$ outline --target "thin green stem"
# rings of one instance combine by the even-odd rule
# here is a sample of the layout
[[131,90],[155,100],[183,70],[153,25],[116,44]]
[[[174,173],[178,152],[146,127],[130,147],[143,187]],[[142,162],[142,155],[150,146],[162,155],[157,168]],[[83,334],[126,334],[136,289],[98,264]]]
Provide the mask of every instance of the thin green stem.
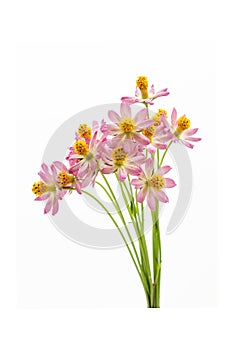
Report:
[[168,151],[168,150],[173,142],[174,141],[170,141],[170,143],[168,145],[166,150],[164,151],[163,155],[159,164],[159,168],[160,168],[166,155]]

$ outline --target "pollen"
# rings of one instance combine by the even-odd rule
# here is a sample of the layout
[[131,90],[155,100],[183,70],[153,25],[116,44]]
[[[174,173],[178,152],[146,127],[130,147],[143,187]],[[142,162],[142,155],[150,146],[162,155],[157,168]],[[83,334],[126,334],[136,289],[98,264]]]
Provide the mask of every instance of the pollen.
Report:
[[123,149],[123,147],[119,147],[115,148],[112,152],[112,157],[116,166],[122,166],[124,163],[128,155]]
[[142,131],[142,134],[147,137],[147,138],[151,140],[151,138],[155,135],[156,131],[156,126],[154,125],[152,125]]
[[133,119],[126,117],[127,118],[123,118],[120,123],[120,128],[124,133],[128,133],[132,132],[135,128],[135,123]]
[[80,137],[84,138],[91,139],[91,128],[86,124],[80,124],[78,128],[78,132]]
[[158,191],[164,188],[165,186],[165,182],[164,178],[160,175],[158,174],[154,174],[150,179],[150,185]]
[[144,76],[139,76],[136,81],[136,83],[137,87],[141,90],[142,89],[147,89],[148,87],[148,78]]
[[85,156],[88,153],[89,149],[88,151],[88,146],[86,142],[82,140],[77,140],[74,145],[74,150],[76,154],[77,152],[77,154]]
[[47,192],[48,188],[48,186],[44,183],[41,181],[37,181],[39,182],[35,182],[32,187],[32,191],[36,196],[40,196],[44,193]]
[[183,131],[190,128],[191,123],[189,119],[185,116],[180,117],[177,121],[178,125],[178,127],[179,129]]
[[60,187],[64,187],[74,182],[74,176],[71,174],[66,173],[68,172],[63,171],[59,173],[58,172],[57,180]]

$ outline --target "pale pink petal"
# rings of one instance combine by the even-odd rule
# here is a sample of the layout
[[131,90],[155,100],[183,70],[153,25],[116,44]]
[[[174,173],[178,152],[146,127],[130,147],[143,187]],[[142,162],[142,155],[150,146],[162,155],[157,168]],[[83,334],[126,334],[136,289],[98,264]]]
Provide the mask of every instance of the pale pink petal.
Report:
[[58,211],[59,208],[58,199],[55,197],[53,201],[53,204],[52,215],[55,215]]
[[127,173],[126,169],[124,168],[120,168],[119,170],[118,177],[121,182],[124,181],[126,180],[124,179],[126,179],[128,174]]
[[51,194],[48,200],[44,209],[44,214],[46,214],[51,210],[53,202],[53,201]]
[[77,181],[75,184],[76,191],[80,194],[82,194],[81,190],[81,186],[79,182]]
[[201,138],[191,137],[186,137],[186,140],[194,142],[201,141]]
[[44,173],[41,171],[39,172],[38,173],[38,174],[42,180],[46,183],[49,183],[51,178],[51,175],[48,175]]
[[167,188],[171,188],[175,186],[176,186],[176,185],[175,181],[169,178],[164,178],[165,182],[165,187]]
[[121,100],[123,103],[132,104],[136,103],[137,101],[137,99],[138,98],[125,96],[121,98]]
[[114,123],[118,123],[120,121],[120,117],[115,111],[111,110],[109,110],[108,113],[108,118]]
[[147,192],[147,188],[143,187],[145,188],[143,188],[138,192],[137,197],[137,201],[140,203],[142,203],[145,199]]
[[125,169],[130,175],[137,176],[139,176],[141,172],[141,170],[138,166],[132,165],[127,165],[126,164]]
[[52,163],[51,167],[52,173],[54,178],[56,178],[57,174],[57,171],[54,165]]
[[149,144],[150,142],[150,140],[145,136],[139,133],[136,133],[136,131],[133,135],[134,140],[141,144],[145,146]]
[[198,128],[193,128],[195,129],[188,129],[183,132],[183,135],[186,136],[191,136],[195,134],[198,130]]
[[157,148],[163,150],[167,148],[168,147],[164,144],[159,143],[155,142],[152,144]]
[[49,168],[48,167],[44,162],[41,166],[43,171],[48,174],[49,174]]
[[102,167],[101,172],[104,174],[108,174],[113,173],[116,169],[112,167],[107,167],[107,166],[103,168]]
[[152,158],[150,158],[146,160],[145,165],[145,172],[148,178],[149,177],[150,177],[152,173],[154,166],[154,162]]
[[148,114],[148,112],[146,108],[141,109],[137,114],[136,114],[134,118],[133,118],[136,124],[143,121],[147,118]]
[[125,118],[131,118],[131,109],[129,105],[129,104],[123,102],[122,104],[121,102],[120,108],[120,112],[122,117]]
[[135,95],[136,97],[140,97],[141,95],[141,94],[140,90],[137,86],[135,90]]
[[155,91],[154,84],[152,84],[149,91],[149,94],[155,94]]
[[143,185],[144,184],[143,181],[142,181],[138,179],[133,179],[131,182],[132,185],[137,189],[141,188]]
[[94,171],[96,169],[97,165],[97,163],[95,159],[93,159],[89,162],[91,170]]
[[120,129],[118,125],[112,124],[108,124],[108,132],[111,134],[115,134],[120,131]]
[[154,145],[150,144],[147,146],[147,151],[148,149],[149,153],[154,154],[156,151],[156,149]]
[[60,171],[64,171],[68,172],[68,169],[67,168],[62,162],[58,161],[54,161],[53,163]]
[[156,209],[156,200],[154,196],[153,197],[153,193],[152,191],[148,191],[147,198],[147,203],[150,209],[153,211]]
[[184,140],[180,140],[182,144],[183,143],[186,147],[193,149],[192,148],[195,146],[191,144],[192,143],[187,142]]
[[137,128],[140,130],[144,129],[152,125],[154,125],[154,120],[150,120],[149,119],[141,121],[136,124]]
[[156,173],[162,176],[167,173],[172,169],[170,166],[163,166],[157,170]]
[[35,201],[41,201],[45,200],[49,197],[50,197],[51,194],[49,193],[46,193],[42,194],[42,195],[35,198]]
[[175,108],[173,108],[171,118],[171,123],[174,128],[176,126],[177,116],[177,112]]
[[157,199],[162,202],[167,203],[169,200],[166,194],[161,190],[159,191],[155,191],[154,193]]

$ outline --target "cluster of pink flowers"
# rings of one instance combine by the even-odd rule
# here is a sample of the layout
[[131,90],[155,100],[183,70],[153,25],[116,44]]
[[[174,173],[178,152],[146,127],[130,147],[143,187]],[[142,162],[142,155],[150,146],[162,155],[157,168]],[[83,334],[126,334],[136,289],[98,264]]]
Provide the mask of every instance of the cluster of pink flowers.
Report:
[[[169,95],[167,88],[155,93],[153,84],[149,91],[147,77],[138,77],[135,97],[122,97],[122,102],[120,106],[120,114],[112,110],[108,111],[108,123],[104,120],[99,123],[94,121],[92,126],[85,124],[80,124],[76,133],[74,144],[70,148],[66,158],[68,166],[56,160],[50,167],[42,163],[42,170],[38,173],[41,179],[33,184],[32,191],[37,196],[36,200],[46,200],[44,214],[52,210],[52,216],[58,212],[58,201],[62,199],[66,193],[75,189],[78,194],[82,194],[82,189],[90,185],[94,186],[96,178],[99,173],[107,174],[116,173],[119,181],[123,182],[130,176],[131,185],[137,190],[137,200],[140,204],[146,200],[151,211],[156,209],[156,200],[163,202],[168,202],[168,198],[164,190],[175,186],[175,182],[171,179],[163,176],[171,170],[171,166],[162,166],[156,169],[158,165],[154,159],[154,155],[157,149],[165,151],[172,142],[179,142],[190,148],[194,148],[192,143],[201,140],[200,138],[192,137],[199,129],[190,129],[190,120],[184,115],[178,118],[175,108],[171,114],[171,122],[169,123],[166,110],[159,109],[154,115],[149,116],[148,105],[152,105],[154,100],[159,97]],[[142,103],[143,107],[136,115],[132,115],[131,107],[132,103]]]

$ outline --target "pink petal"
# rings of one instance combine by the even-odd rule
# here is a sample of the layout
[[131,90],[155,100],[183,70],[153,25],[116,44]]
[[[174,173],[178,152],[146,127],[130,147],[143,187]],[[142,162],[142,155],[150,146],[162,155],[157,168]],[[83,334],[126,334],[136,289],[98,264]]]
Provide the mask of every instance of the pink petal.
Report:
[[81,190],[81,186],[79,182],[77,181],[75,184],[76,191],[80,194],[82,194]]
[[152,158],[150,158],[146,160],[145,165],[145,172],[148,178],[149,177],[150,177],[152,173],[154,166],[154,160],[153,162]]
[[152,84],[150,90],[149,89],[149,94],[155,94],[154,84]]
[[177,116],[177,112],[175,108],[173,108],[171,118],[171,123],[174,128],[176,126]]
[[161,189],[160,191],[156,191],[154,192],[157,199],[160,201],[165,203],[169,201],[169,200],[166,194]]
[[141,94],[140,90],[137,86],[135,90],[135,95],[136,97],[140,97],[141,95]]
[[49,168],[48,167],[44,162],[41,166],[43,171],[48,174],[49,174]]
[[152,120],[146,119],[148,120],[144,120],[142,121],[137,123],[136,126],[137,126],[139,130],[144,129],[152,125],[154,125],[154,120]]
[[175,186],[176,186],[176,185],[175,181],[169,178],[164,178],[165,182],[165,187],[167,188],[171,188]]
[[124,169],[126,168],[120,168],[119,171],[118,177],[121,182],[124,181],[125,181],[126,177],[127,179],[127,175],[128,175],[126,170]]
[[168,147],[164,144],[159,143],[155,142],[152,144],[157,148],[163,150],[167,148]]
[[51,194],[49,193],[46,193],[42,194],[42,195],[35,198],[35,201],[41,201],[45,200],[49,197],[50,197]]
[[141,203],[144,201],[147,193],[147,188],[143,187],[145,188],[143,188],[138,192],[137,199],[138,202]]
[[195,146],[191,144],[192,143],[187,142],[184,140],[180,140],[182,144],[183,143],[186,147],[193,149],[192,148]]
[[149,153],[154,154],[156,151],[156,149],[154,145],[150,144],[147,146],[147,151],[148,149]]
[[120,121],[120,117],[115,111],[111,110],[109,110],[108,113],[108,118],[114,123],[118,123]]
[[137,189],[141,188],[143,185],[143,181],[142,181],[138,179],[133,179],[131,182],[132,185]]
[[156,173],[162,176],[167,173],[172,169],[170,166],[163,166],[157,170]]
[[128,173],[131,175],[135,176],[139,176],[141,172],[141,170],[138,166],[132,165],[127,165],[126,164],[125,169],[127,172]]
[[145,136],[139,133],[136,133],[136,131],[133,135],[134,140],[141,144],[145,146],[149,144],[150,142],[150,140]]
[[149,191],[147,197],[147,203],[150,209],[153,211],[156,209],[156,200],[154,196],[153,197],[153,192],[151,191]]
[[120,112],[122,117],[125,118],[131,118],[131,109],[129,105],[129,104],[123,102],[122,104],[121,102],[120,108]]
[[38,174],[42,180],[46,183],[49,183],[51,178],[51,176],[46,174],[41,171],[38,173]]
[[55,197],[53,201],[53,204],[52,215],[55,215],[58,211],[59,208],[58,199]]
[[67,168],[62,162],[58,161],[54,161],[53,163],[60,171],[64,171],[68,172],[68,169]]
[[54,165],[52,163],[51,167],[52,173],[54,178],[56,178],[57,174],[57,171]]
[[133,97],[132,97],[124,96],[126,97],[122,97],[121,100],[123,102],[129,104],[133,104],[137,102],[137,98]]
[[201,141],[201,138],[190,137],[186,137],[186,140],[194,142]]
[[195,134],[198,130],[198,128],[193,128],[195,129],[189,129],[184,131],[183,134],[185,136],[191,136]]
[[113,173],[116,169],[112,167],[105,167],[101,169],[101,172],[104,174],[108,174]]
[[137,114],[136,114],[134,118],[133,118],[136,124],[136,125],[140,122],[144,121],[147,117],[148,116],[148,112],[146,108],[141,109]]
[[53,201],[51,194],[48,200],[44,209],[44,214],[46,214],[51,210],[53,202]]

